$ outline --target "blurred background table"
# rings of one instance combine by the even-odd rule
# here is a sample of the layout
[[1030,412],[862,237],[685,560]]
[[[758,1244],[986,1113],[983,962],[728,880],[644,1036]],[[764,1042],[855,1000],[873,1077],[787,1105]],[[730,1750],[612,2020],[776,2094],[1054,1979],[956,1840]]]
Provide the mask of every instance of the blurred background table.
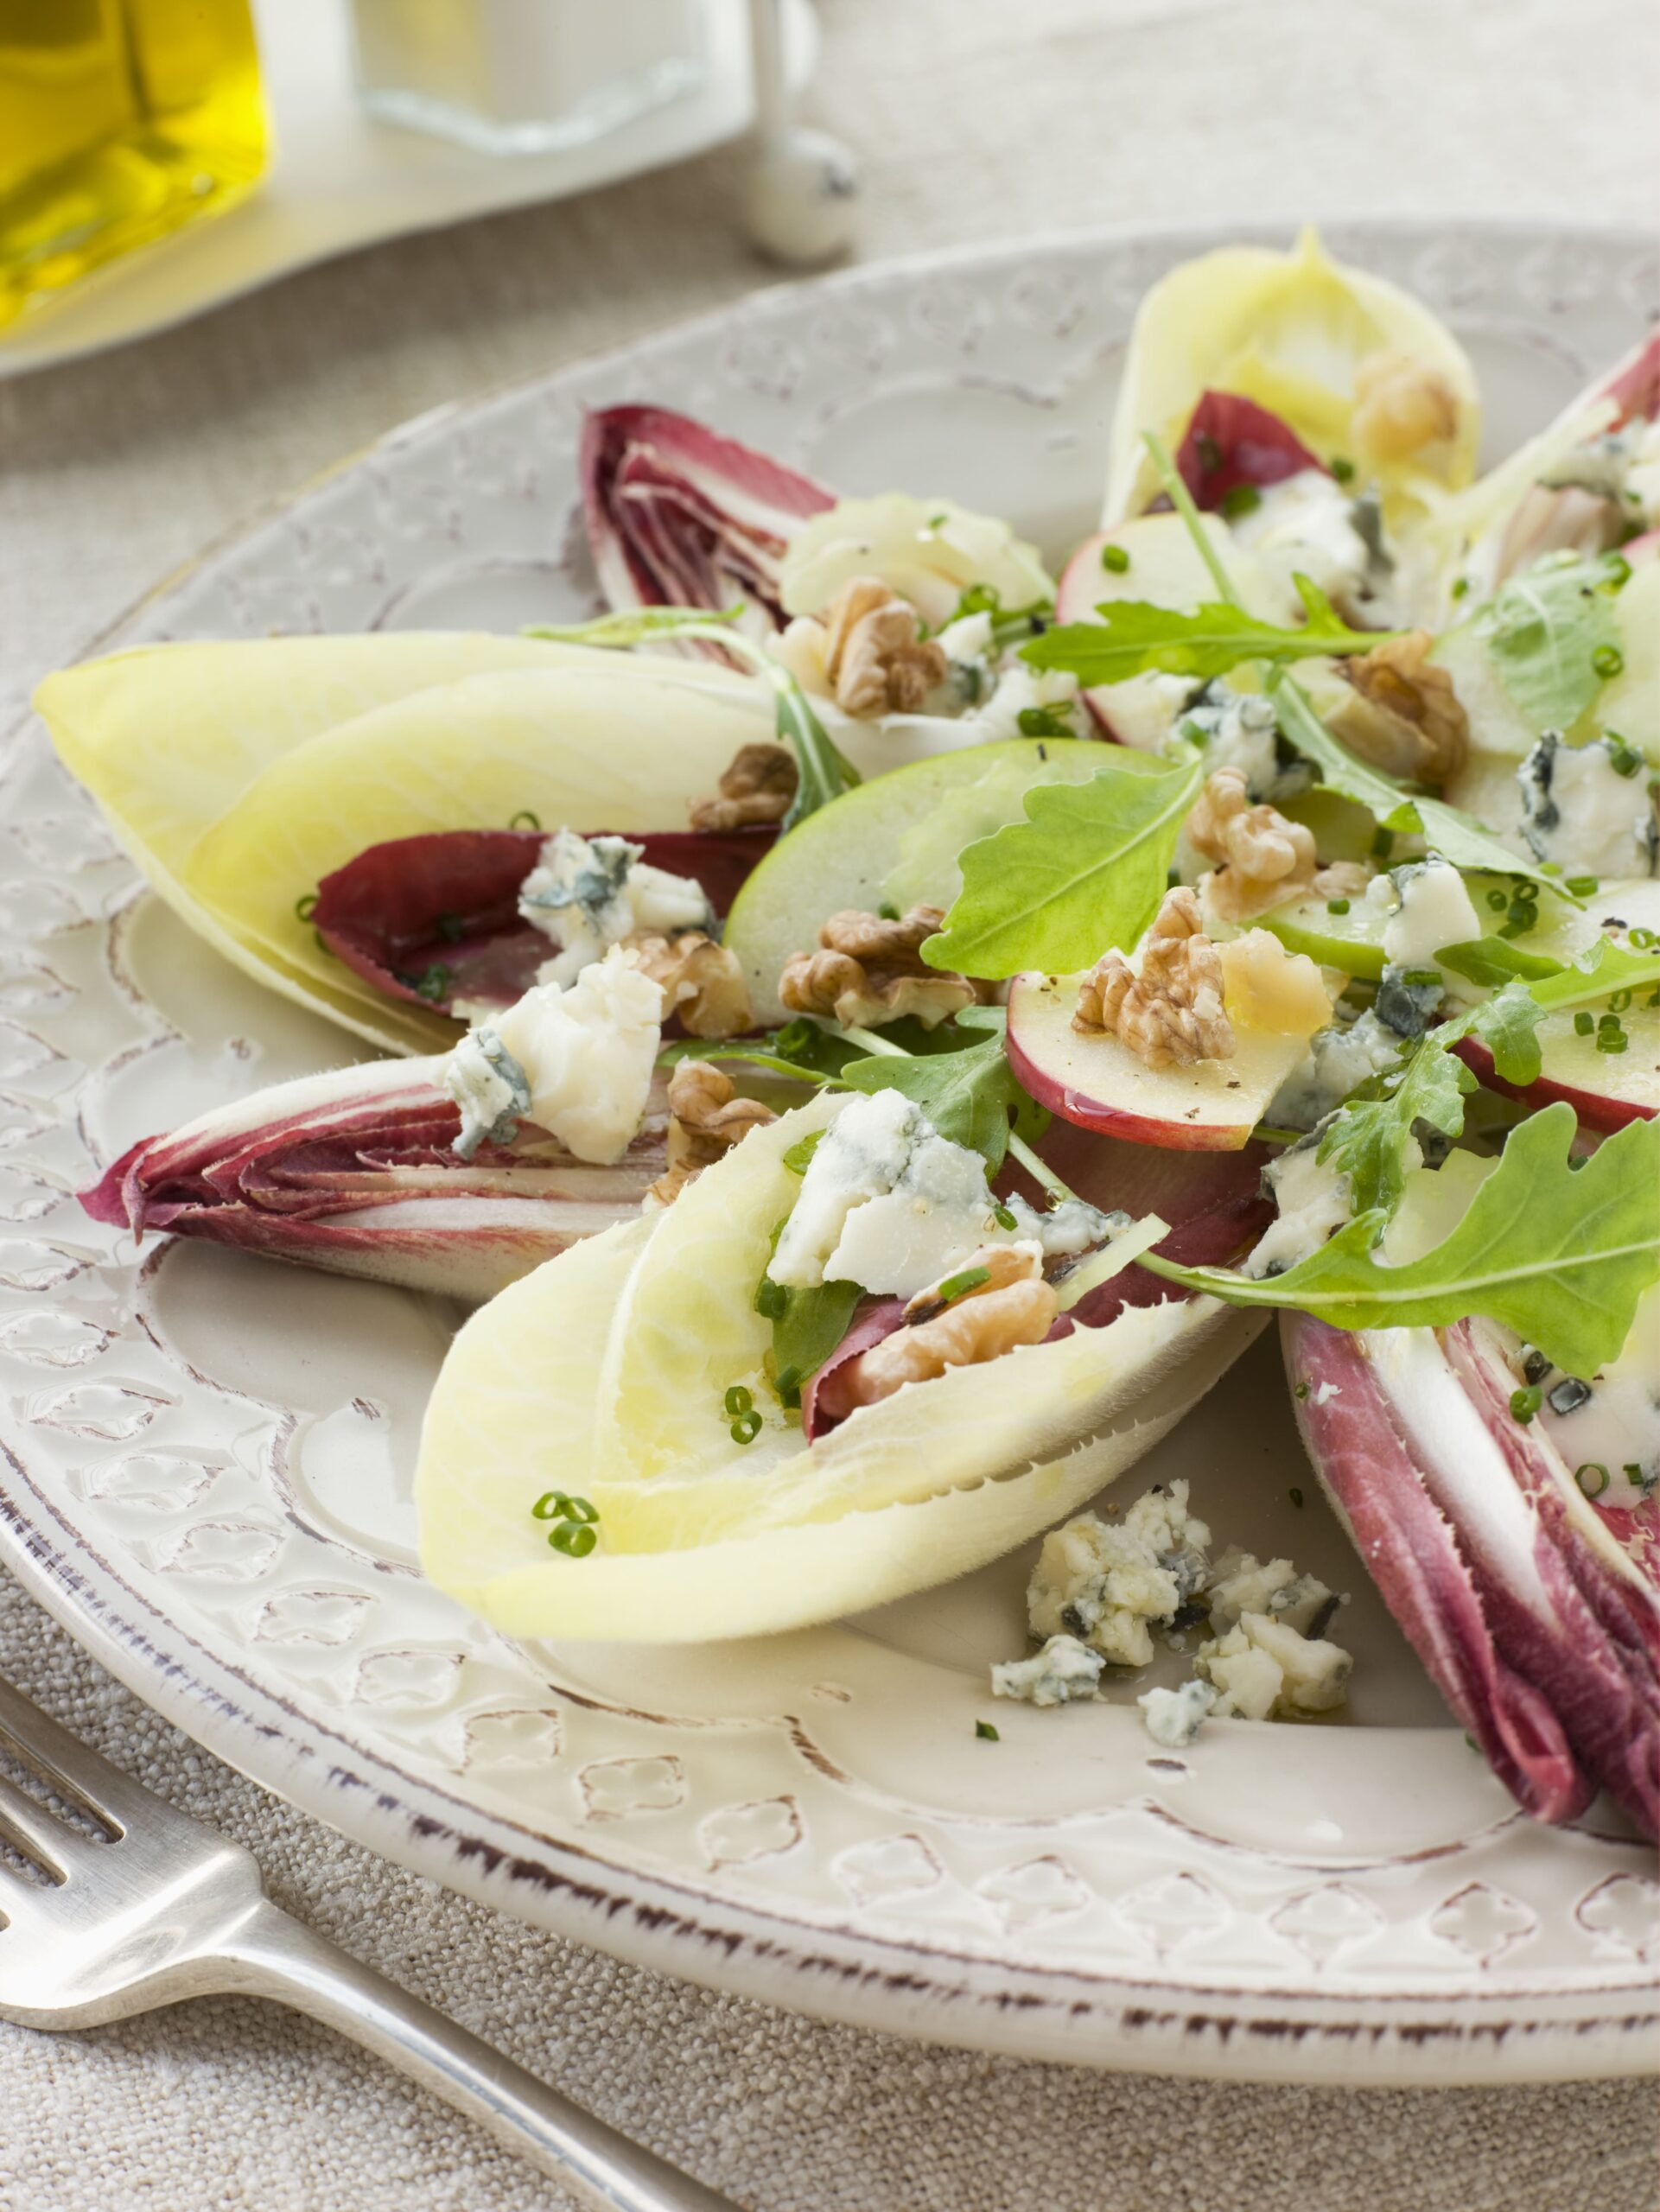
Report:
[[[1652,2093],[1642,2082],[1444,2094],[1269,2089],[1107,2077],[893,2042],[702,1993],[534,1933],[377,1861],[239,1779],[121,1691],[0,1574],[0,1669],[148,1782],[256,1849],[278,1900],[747,2205],[790,2212],[1170,2212],[1221,2204],[1301,2203],[1318,2212],[1654,2212],[1657,2168]],[[1660,75],[1660,12],[1643,0],[824,0],[824,57],[805,111],[854,148],[865,175],[862,257],[1094,223],[1440,213],[1629,223],[1655,222],[1654,99]],[[0,385],[0,730],[13,723],[38,675],[77,652],[141,590],[260,504],[412,414],[734,299],[764,279],[732,219],[744,162],[735,149],[591,195],[405,240],[316,269],[129,349]],[[264,2007],[225,1999],[73,2040],[0,2030],[0,2207],[6,2212],[528,2212],[563,2200],[433,2102],[321,2031]]]

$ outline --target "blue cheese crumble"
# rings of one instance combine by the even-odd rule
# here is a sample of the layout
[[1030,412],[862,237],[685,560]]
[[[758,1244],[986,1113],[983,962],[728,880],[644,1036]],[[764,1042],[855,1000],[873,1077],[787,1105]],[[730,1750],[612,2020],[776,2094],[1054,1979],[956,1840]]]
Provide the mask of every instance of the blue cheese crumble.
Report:
[[1351,1179],[1331,1162],[1319,1159],[1319,1135],[1313,1133],[1272,1160],[1262,1174],[1263,1191],[1277,1204],[1277,1216],[1242,1264],[1241,1273],[1258,1280],[1281,1274],[1316,1251],[1352,1217]]
[[1188,1484],[1179,1481],[1148,1491],[1116,1524],[1091,1513],[1079,1516],[1046,1537],[1027,1593],[1028,1625],[1033,1637],[1075,1636],[1114,1665],[1142,1666],[1154,1657],[1153,1628],[1171,1629],[1205,1577],[1210,1531],[1206,1524],[1188,1514]]
[[1218,1701],[1218,1692],[1209,1682],[1194,1677],[1174,1688],[1156,1687],[1138,1697],[1137,1703],[1143,1713],[1148,1733],[1159,1744],[1169,1749],[1185,1748],[1193,1742],[1203,1723]]
[[525,1071],[493,1029],[487,1026],[472,1030],[450,1052],[444,1071],[444,1089],[461,1111],[462,1128],[452,1148],[462,1160],[472,1160],[484,1141],[504,1145],[512,1142],[520,1119],[530,1112],[531,1091]]
[[471,1158],[483,1141],[510,1142],[521,1118],[530,1119],[579,1160],[609,1165],[626,1152],[644,1116],[659,1046],[662,995],[659,987],[640,970],[635,954],[614,946],[565,990],[555,982],[537,985],[493,1022],[470,1032],[447,1058],[442,1086],[461,1111],[462,1128],[455,1147],[463,1158]]
[[993,1665],[990,1671],[992,1693],[995,1695],[1046,1707],[1095,1697],[1104,1662],[1102,1656],[1070,1634],[1061,1633],[1049,1637],[1039,1651],[1027,1659]]
[[1368,887],[1367,896],[1371,900],[1379,884],[1386,881],[1393,891],[1395,904],[1383,931],[1383,947],[1387,962],[1405,969],[1426,969],[1434,965],[1435,953],[1451,945],[1469,941],[1481,935],[1481,923],[1460,871],[1438,855],[1429,854],[1423,860],[1402,866]]
[[1397,1065],[1402,1039],[1370,1008],[1349,1023],[1338,1022],[1313,1034],[1306,1054],[1281,1084],[1263,1117],[1270,1125],[1310,1132],[1366,1080]]
[[1000,1222],[980,1154],[941,1136],[916,1104],[897,1090],[881,1090],[849,1100],[815,1149],[768,1269],[772,1281],[789,1287],[811,1288],[827,1281],[855,1281],[868,1291],[909,1298],[960,1266],[983,1245],[1034,1241],[1046,1256],[1074,1255],[1112,1232],[1115,1219],[1075,1200],[1044,1215],[1017,1197],[1008,1201]]
[[544,842],[535,866],[520,887],[518,911],[561,949],[537,971],[539,983],[574,983],[583,969],[602,958],[608,948],[639,933],[651,932],[671,938],[694,930],[717,938],[720,925],[700,884],[644,862],[645,847],[614,835],[588,838],[563,826]]
[[1606,734],[1579,747],[1569,746],[1556,732],[1546,732],[1516,771],[1523,802],[1522,830],[1536,859],[1556,863],[1568,874],[1623,879],[1653,875],[1660,870],[1660,821],[1649,791],[1649,775],[1642,755],[1624,741]]

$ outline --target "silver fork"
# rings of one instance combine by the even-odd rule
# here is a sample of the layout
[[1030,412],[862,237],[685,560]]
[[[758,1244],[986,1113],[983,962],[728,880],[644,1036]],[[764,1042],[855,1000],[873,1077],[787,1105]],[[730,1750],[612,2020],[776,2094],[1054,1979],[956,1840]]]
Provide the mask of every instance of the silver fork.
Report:
[[0,1863],[0,2019],[54,2031],[96,2025],[204,1993],[248,1993],[282,2001],[359,2042],[439,2095],[571,2190],[582,2203],[609,2212],[737,2212],[737,2208],[576,2105],[423,2002],[362,1965],[269,1902],[253,1856],[170,1806],[83,1745],[8,1684],[0,1680],[0,1743],[50,1789],[104,1831],[98,1841],[0,1774],[0,1837],[46,1878],[37,1882]]

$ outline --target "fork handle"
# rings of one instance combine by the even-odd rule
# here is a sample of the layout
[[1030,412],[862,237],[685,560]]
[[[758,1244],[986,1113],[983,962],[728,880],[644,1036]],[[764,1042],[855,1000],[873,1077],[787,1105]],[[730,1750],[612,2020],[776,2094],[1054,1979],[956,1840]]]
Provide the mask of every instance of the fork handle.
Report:
[[282,2001],[360,2044],[487,2128],[497,2139],[568,2187],[582,2204],[605,2212],[738,2212],[738,2208],[576,2104],[429,2005],[378,1974],[263,1898],[219,1956],[223,1988]]

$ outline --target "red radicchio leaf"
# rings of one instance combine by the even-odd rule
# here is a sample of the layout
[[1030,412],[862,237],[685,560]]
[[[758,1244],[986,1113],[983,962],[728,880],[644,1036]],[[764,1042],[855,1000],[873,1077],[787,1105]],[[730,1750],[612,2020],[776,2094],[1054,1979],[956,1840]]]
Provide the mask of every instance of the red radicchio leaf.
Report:
[[586,527],[601,588],[614,611],[665,604],[722,609],[741,597],[765,609],[776,627],[785,620],[778,595],[782,556],[798,524],[833,505],[833,495],[813,480],[684,415],[650,406],[624,405],[593,411],[585,423],[581,459]]
[[[1446,1439],[1429,1409],[1396,1403],[1359,1337],[1290,1313],[1282,1318],[1287,1367],[1297,1390],[1297,1416],[1309,1454],[1387,1603],[1457,1716],[1476,1739],[1500,1779],[1533,1817],[1554,1822],[1574,1818],[1601,1783],[1651,1835],[1660,1812],[1660,1606],[1651,1588],[1615,1571],[1577,1525],[1549,1442],[1510,1414],[1510,1370],[1467,1323],[1443,1333],[1432,1353],[1467,1401],[1485,1439],[1474,1465],[1468,1434]],[[1653,1544],[1630,1542],[1626,1555],[1652,1586]]]
[[862,1300],[842,1342],[811,1379],[803,1395],[803,1418],[805,1435],[810,1443],[837,1425],[855,1408],[846,1389],[849,1363],[903,1325],[904,1301],[895,1296]]
[[1208,389],[1199,398],[1176,456],[1177,469],[1200,511],[1216,511],[1233,490],[1244,486],[1263,489],[1310,468],[1330,474],[1282,419],[1246,397]]
[[[518,891],[537,862],[544,836],[536,830],[462,830],[432,833],[378,843],[322,880],[312,919],[324,942],[342,961],[389,996],[445,1011],[457,997],[487,1004],[510,1005],[528,989],[552,949],[546,936],[518,914]],[[718,914],[725,915],[748,873],[776,841],[775,827],[760,825],[735,830],[646,832],[637,836],[648,864],[699,880]]]

